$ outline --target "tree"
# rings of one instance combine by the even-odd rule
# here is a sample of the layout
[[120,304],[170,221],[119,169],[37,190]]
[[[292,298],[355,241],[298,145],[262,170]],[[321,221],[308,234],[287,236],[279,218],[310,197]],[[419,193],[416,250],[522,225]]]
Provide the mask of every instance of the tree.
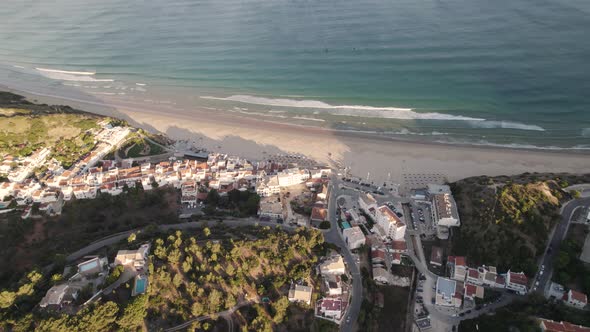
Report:
[[222,303],[222,296],[223,296],[221,292],[215,289],[213,289],[209,294],[208,299],[209,313],[214,313],[218,312]]
[[103,304],[98,304],[91,309],[82,311],[82,315],[75,324],[71,325],[77,326],[80,331],[107,331],[112,329],[112,325],[117,319],[117,315],[119,311],[118,305],[114,302],[110,301]]
[[209,205],[216,206],[217,206],[220,200],[220,196],[217,190],[213,189],[211,189],[207,195],[205,202]]
[[182,278],[180,274],[175,274],[175,276],[173,278],[173,284],[177,289],[182,283]]
[[146,295],[140,295],[127,304],[127,306],[125,307],[121,316],[117,321],[117,325],[124,331],[136,331],[143,323],[143,321],[147,313],[146,311],[147,297]]
[[127,240],[129,244],[130,243],[131,243],[135,241],[136,239],[136,235],[134,232],[130,234]]
[[287,309],[289,305],[289,301],[287,297],[283,296],[280,299],[275,302],[274,302],[272,306],[275,313],[274,312],[273,320],[276,324],[280,324],[283,320],[285,316],[286,312]]
[[192,312],[193,316],[198,317],[204,314],[205,309],[203,305],[200,301],[195,301],[192,305],[191,310],[191,314]]
[[11,306],[13,306],[12,305],[16,299],[16,294],[15,292],[7,291],[3,291],[1,292],[0,293],[0,308],[7,308]]
[[211,233],[211,230],[207,227],[206,226],[203,230],[203,234],[207,237],[209,237]]
[[236,305],[236,300],[234,296],[231,293],[227,296],[225,304],[226,308],[226,309],[230,309]]

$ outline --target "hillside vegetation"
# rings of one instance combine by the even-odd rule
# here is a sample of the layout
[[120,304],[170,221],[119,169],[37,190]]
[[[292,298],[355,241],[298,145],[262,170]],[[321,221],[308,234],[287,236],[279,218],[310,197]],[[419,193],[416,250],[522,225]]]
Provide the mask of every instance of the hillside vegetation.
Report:
[[452,189],[458,205],[461,222],[461,227],[454,231],[452,242],[452,250],[454,254],[467,256],[469,265],[481,264],[494,265],[503,270],[522,270],[530,275],[536,271],[535,258],[543,252],[551,229],[561,218],[559,213],[561,205],[572,197],[561,188],[577,182],[587,181],[590,176],[582,177],[559,175],[524,174],[519,176],[509,177],[475,177],[462,180],[452,184]]
[[192,318],[227,310],[237,305],[255,302],[264,297],[270,300],[270,305],[264,306],[254,304],[252,313],[238,319],[244,331],[273,331],[278,329],[288,315],[289,302],[286,296],[291,280],[304,280],[311,284],[310,274],[317,259],[311,250],[324,242],[321,232],[300,228],[294,235],[264,227],[258,230],[246,239],[225,239],[220,241],[208,240],[211,235],[207,228],[198,236],[187,236],[179,231],[165,238],[159,238],[155,240],[153,263],[150,268],[148,316],[150,320],[149,325],[159,328],[181,323]]
[[88,130],[98,128],[97,122],[100,117],[86,113],[79,112],[67,106],[54,106],[35,104],[28,102],[21,96],[5,92],[0,92],[0,153],[6,153],[18,156],[26,156],[43,147],[51,147],[53,156],[65,167],[69,167],[82,156],[94,148],[94,137]]

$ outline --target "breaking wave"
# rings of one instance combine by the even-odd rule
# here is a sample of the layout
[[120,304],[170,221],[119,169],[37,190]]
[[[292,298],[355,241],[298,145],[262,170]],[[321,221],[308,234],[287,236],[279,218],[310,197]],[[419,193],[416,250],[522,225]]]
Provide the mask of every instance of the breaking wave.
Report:
[[67,71],[54,69],[40,68],[34,68],[43,76],[54,80],[71,81],[94,82],[113,82],[113,79],[97,79],[93,77],[96,73],[95,72],[75,71]]
[[545,129],[539,126],[535,125],[531,125],[514,122],[508,121],[497,121],[488,120],[484,121],[473,121],[469,124],[477,128],[492,129],[496,128],[507,129],[526,130],[533,131],[545,131]]
[[260,105],[279,107],[307,108],[316,109],[335,110],[332,112],[328,111],[329,114],[352,116],[379,118],[401,119],[414,120],[450,120],[473,121],[483,121],[484,119],[437,113],[421,113],[415,112],[410,108],[388,107],[379,107],[359,105],[332,105],[321,101],[311,100],[277,99],[268,98],[245,95],[234,95],[227,97],[223,97],[201,96],[200,98],[207,99],[229,101]]

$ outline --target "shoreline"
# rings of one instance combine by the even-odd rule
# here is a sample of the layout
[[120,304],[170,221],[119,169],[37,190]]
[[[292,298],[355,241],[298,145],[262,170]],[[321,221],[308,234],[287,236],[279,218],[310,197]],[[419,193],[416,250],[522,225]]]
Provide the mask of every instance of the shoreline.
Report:
[[236,155],[254,160],[262,160],[269,154],[299,153],[323,163],[335,161],[351,168],[353,175],[378,181],[390,180],[403,185],[405,174],[441,174],[451,181],[478,175],[512,175],[527,172],[549,172],[590,173],[590,153],[580,150],[534,149],[419,141],[362,132],[340,130],[295,124],[289,124],[232,114],[174,107],[170,105],[155,105],[90,96],[93,100],[64,96],[63,97],[12,88],[0,85],[0,90],[9,91],[43,103],[69,105],[82,111],[127,119],[130,124],[151,131],[165,134],[174,139],[190,139],[198,146],[214,152],[221,152]]

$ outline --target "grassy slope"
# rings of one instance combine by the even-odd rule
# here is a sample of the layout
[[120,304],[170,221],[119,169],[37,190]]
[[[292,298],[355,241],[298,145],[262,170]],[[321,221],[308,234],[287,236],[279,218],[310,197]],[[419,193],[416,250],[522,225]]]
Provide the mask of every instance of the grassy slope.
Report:
[[53,154],[65,167],[69,167],[73,162],[88,152],[95,146],[92,135],[84,134],[88,129],[97,128],[97,122],[100,117],[77,111],[67,106],[54,106],[33,104],[25,100],[20,96],[0,91],[0,153],[6,153],[23,156],[28,155],[37,149],[48,146],[52,147]]
[[452,184],[452,188],[458,205],[462,226],[453,232],[452,247],[453,254],[466,255],[470,265],[483,264],[494,265],[503,270],[523,270],[530,275],[535,272],[534,260],[543,250],[552,227],[560,220],[559,211],[561,204],[571,196],[562,190],[561,186],[578,182],[588,181],[590,177],[546,174],[524,174],[519,176],[509,177],[477,177],[465,179]]

